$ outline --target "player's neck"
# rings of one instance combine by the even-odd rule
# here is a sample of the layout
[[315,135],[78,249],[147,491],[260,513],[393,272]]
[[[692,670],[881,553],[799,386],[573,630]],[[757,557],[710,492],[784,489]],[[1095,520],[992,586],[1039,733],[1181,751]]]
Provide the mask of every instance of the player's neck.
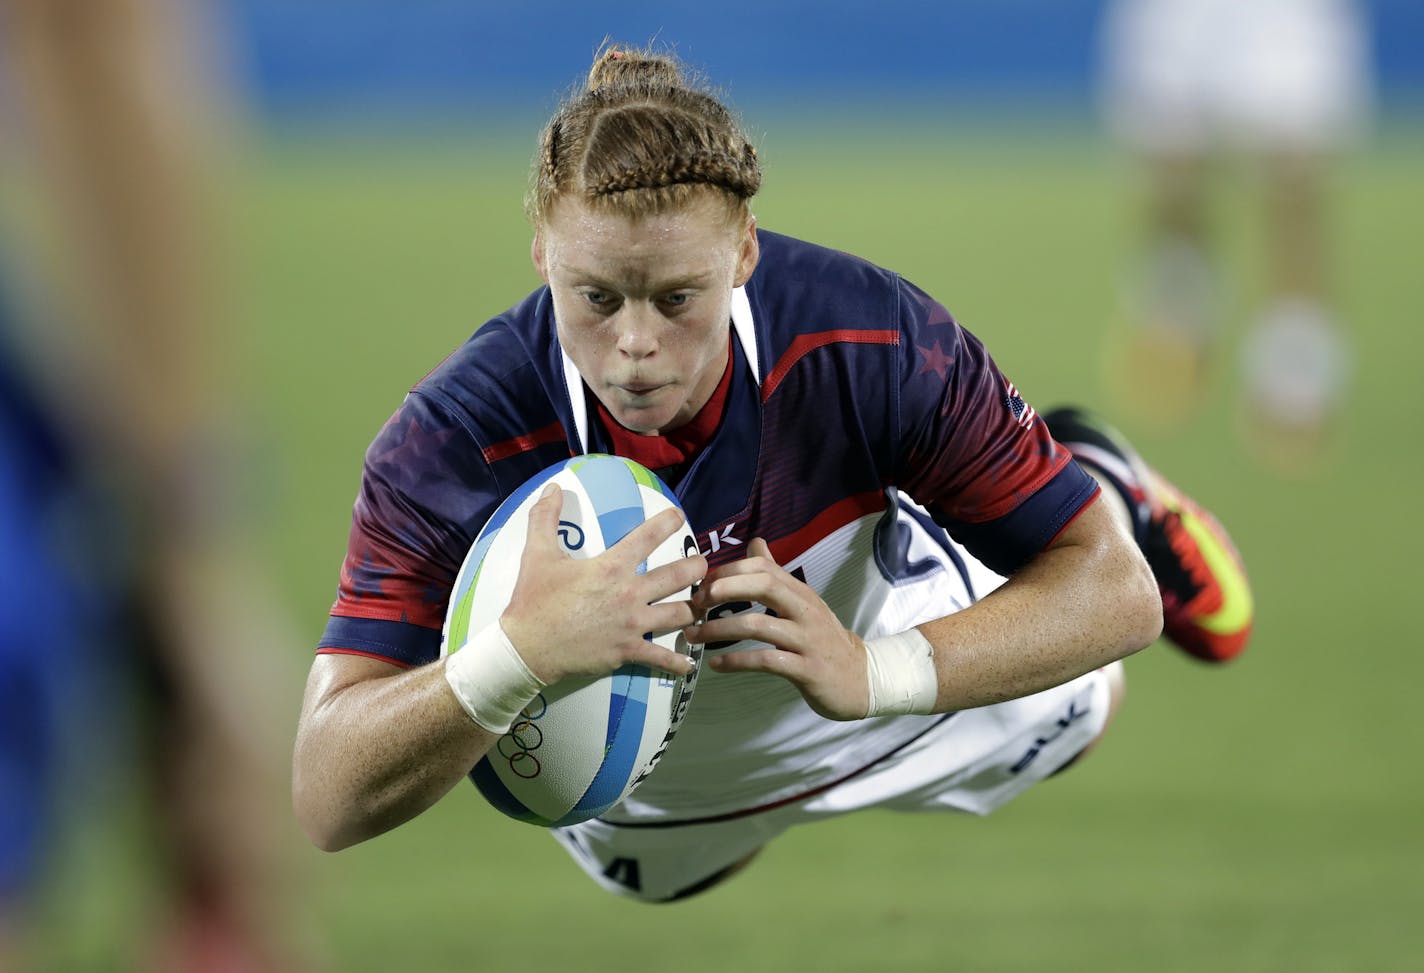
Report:
[[607,434],[613,453],[633,460],[653,470],[686,466],[716,434],[724,414],[732,376],[733,353],[730,336],[727,361],[718,384],[707,401],[692,419],[678,427],[660,434],[642,435],[623,427],[595,397],[597,417]]

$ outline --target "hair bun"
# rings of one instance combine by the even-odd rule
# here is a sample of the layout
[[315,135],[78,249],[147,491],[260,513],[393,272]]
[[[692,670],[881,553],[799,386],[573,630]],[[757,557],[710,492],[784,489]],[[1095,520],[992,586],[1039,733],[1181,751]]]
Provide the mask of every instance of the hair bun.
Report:
[[683,84],[682,74],[678,66],[672,59],[655,54],[647,50],[635,50],[607,44],[597,55],[588,75],[587,90],[592,91],[602,88],[628,84],[679,87]]

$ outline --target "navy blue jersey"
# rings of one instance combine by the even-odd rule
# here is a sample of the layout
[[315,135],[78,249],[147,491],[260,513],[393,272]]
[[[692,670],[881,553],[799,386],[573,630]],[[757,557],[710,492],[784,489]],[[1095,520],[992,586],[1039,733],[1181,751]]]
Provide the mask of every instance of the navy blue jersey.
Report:
[[[715,434],[682,474],[675,488],[704,553],[714,565],[740,556],[746,541],[763,536],[780,564],[791,564],[835,532],[912,500],[979,560],[999,574],[1009,574],[1040,552],[1095,495],[1096,485],[1055,441],[983,348],[941,305],[900,277],[863,260],[762,230],[760,263],[748,284],[733,294],[733,364],[724,417]],[[413,389],[368,449],[338,595],[319,650],[371,655],[402,665],[420,665],[438,658],[440,631],[456,573],[475,536],[499,503],[532,474],[575,453],[612,451],[588,390],[558,344],[549,289],[543,288],[487,323]],[[890,583],[915,565],[896,561],[893,538],[875,550],[880,570]]]

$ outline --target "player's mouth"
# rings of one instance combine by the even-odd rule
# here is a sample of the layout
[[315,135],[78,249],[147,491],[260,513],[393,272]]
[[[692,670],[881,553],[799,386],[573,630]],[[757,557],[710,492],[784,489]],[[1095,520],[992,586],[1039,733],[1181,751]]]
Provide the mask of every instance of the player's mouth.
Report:
[[632,396],[643,397],[651,394],[665,387],[666,383],[657,383],[636,382],[632,383],[620,384],[615,387]]

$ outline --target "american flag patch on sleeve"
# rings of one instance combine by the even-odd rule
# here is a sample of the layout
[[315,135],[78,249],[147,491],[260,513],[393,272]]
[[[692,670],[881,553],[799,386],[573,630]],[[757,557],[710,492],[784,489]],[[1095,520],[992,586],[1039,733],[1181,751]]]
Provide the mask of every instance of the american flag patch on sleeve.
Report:
[[1027,404],[1013,384],[1005,378],[1005,392],[1003,403],[1013,415],[1017,424],[1025,429],[1031,428],[1037,413],[1033,407]]

